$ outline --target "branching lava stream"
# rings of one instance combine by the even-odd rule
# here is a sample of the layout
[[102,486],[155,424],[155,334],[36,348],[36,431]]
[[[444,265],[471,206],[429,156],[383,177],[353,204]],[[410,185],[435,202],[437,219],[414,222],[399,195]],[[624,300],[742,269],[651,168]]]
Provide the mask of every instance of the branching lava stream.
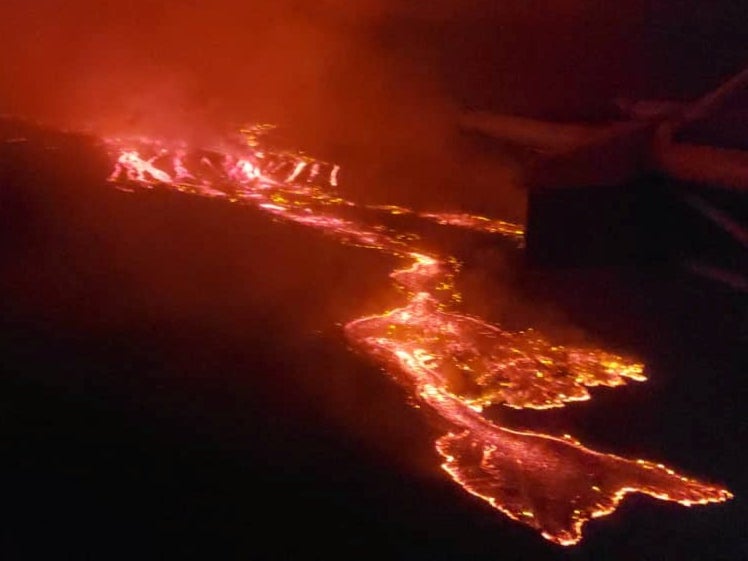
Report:
[[[298,154],[262,150],[256,134],[260,129],[248,129],[241,144],[218,150],[192,150],[147,139],[106,141],[117,162],[109,180],[123,190],[160,187],[252,205],[276,217],[323,231],[346,244],[374,249],[401,258],[405,264],[390,275],[406,296],[403,306],[375,316],[359,318],[345,325],[345,334],[351,345],[383,364],[396,381],[408,388],[418,402],[431,408],[451,429],[436,442],[436,449],[444,460],[442,467],[464,490],[482,499],[511,518],[532,527],[557,545],[577,544],[585,521],[612,513],[626,494],[636,492],[687,506],[724,501],[733,496],[726,489],[687,478],[662,465],[593,451],[568,435],[561,437],[510,429],[486,418],[482,413],[486,406],[501,405],[516,408],[551,408],[590,398],[587,388],[645,381],[642,364],[597,349],[556,346],[533,330],[512,333],[457,311],[459,296],[453,282],[459,266],[456,260],[420,249],[417,236],[345,217],[359,205],[336,195],[339,167]],[[419,213],[397,206],[365,206],[365,210],[395,214],[411,214],[423,220],[505,236],[521,245],[523,238],[522,226],[467,214]]]

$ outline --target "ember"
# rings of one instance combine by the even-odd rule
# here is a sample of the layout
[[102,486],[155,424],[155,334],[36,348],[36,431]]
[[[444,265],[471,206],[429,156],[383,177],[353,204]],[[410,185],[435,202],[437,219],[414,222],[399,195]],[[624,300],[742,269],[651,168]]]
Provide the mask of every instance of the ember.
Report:
[[[612,513],[627,493],[640,493],[687,506],[724,501],[732,497],[728,490],[685,477],[662,465],[593,451],[568,435],[561,437],[508,428],[488,419],[482,412],[489,406],[548,409],[591,398],[587,387],[621,385],[631,381],[644,382],[643,364],[598,349],[557,346],[535,331],[508,332],[479,318],[459,313],[454,307],[460,299],[453,282],[459,266],[454,258],[431,253],[418,246],[419,237],[350,218],[340,210],[359,206],[336,195],[339,166],[293,154],[262,151],[253,136],[240,148],[227,152],[190,151],[152,141],[108,141],[117,163],[109,180],[123,188],[160,186],[207,197],[219,197],[256,207],[276,217],[320,230],[346,244],[374,249],[403,259],[404,265],[389,275],[406,293],[403,306],[375,316],[357,319],[345,325],[345,335],[353,346],[386,365],[389,373],[452,428],[436,442],[436,450],[444,458],[443,469],[463,488],[513,519],[537,529],[547,539],[564,546],[579,542],[585,522]],[[421,213],[397,206],[367,206],[368,210],[411,215],[441,224],[498,234],[522,244],[523,230],[520,225],[473,215]]]

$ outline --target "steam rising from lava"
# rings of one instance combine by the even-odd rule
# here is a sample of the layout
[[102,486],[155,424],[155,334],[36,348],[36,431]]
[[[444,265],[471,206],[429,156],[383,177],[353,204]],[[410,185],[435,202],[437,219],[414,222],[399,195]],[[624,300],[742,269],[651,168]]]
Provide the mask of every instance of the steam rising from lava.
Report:
[[[349,322],[343,331],[351,345],[384,365],[395,380],[410,390],[415,400],[435,413],[449,429],[435,444],[444,461],[443,468],[461,487],[508,516],[538,530],[547,539],[564,546],[579,542],[585,522],[612,513],[627,493],[641,493],[687,506],[724,501],[732,495],[725,489],[682,476],[662,465],[593,451],[568,435],[560,437],[534,432],[514,430],[488,418],[482,413],[487,406],[545,409],[591,398],[587,387],[621,385],[631,381],[645,381],[642,364],[595,348],[570,348],[554,344],[535,331],[508,332],[479,318],[459,313],[460,298],[453,282],[460,266],[455,259],[425,250],[417,236],[365,221],[352,213],[361,206],[336,194],[338,166],[297,154],[273,152],[259,147],[254,129],[248,131],[250,141],[227,152],[194,150],[148,140],[132,141],[113,140],[108,143],[117,162],[110,180],[123,190],[160,187],[252,205],[278,218],[316,229],[343,243],[368,248],[401,258],[403,265],[389,275],[405,293],[401,307]],[[484,217],[455,213],[419,213],[403,207],[367,205],[369,213],[411,214],[423,220],[502,235],[520,244],[523,236],[522,226]]]

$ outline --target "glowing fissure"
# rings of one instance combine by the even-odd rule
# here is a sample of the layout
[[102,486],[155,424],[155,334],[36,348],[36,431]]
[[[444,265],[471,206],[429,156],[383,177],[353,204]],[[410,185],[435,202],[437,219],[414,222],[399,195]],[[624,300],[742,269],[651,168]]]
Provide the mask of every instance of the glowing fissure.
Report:
[[[320,230],[345,243],[377,250],[402,258],[406,264],[389,275],[406,293],[404,305],[379,315],[353,320],[345,326],[345,335],[353,346],[386,366],[389,373],[452,428],[436,442],[436,449],[443,458],[442,468],[464,489],[513,519],[537,529],[547,539],[564,546],[579,542],[584,522],[612,513],[626,494],[636,492],[687,506],[724,501],[733,496],[726,489],[685,477],[662,465],[593,451],[568,435],[558,437],[534,432],[513,430],[488,419],[483,413],[487,406],[545,409],[591,398],[587,388],[645,381],[642,364],[598,349],[556,346],[532,329],[521,332],[507,332],[478,318],[453,310],[460,297],[452,282],[460,266],[456,260],[419,249],[417,236],[338,216],[333,211],[358,206],[334,194],[340,167],[297,155],[260,150],[257,138],[249,133],[245,145],[229,152],[188,150],[144,139],[107,141],[117,162],[109,180],[123,188],[160,186],[208,197],[218,197],[254,206],[276,217]],[[412,215],[441,224],[497,234],[522,243],[522,226],[484,217],[453,213],[420,213],[398,206],[366,206],[368,210]]]

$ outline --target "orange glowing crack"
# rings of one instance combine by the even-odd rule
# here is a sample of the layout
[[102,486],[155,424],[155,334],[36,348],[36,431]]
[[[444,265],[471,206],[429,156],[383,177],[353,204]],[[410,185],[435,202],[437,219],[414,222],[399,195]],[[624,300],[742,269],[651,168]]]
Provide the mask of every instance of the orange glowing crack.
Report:
[[[546,539],[564,546],[579,542],[585,522],[612,513],[627,493],[639,493],[688,506],[725,501],[733,496],[726,489],[682,476],[662,465],[593,451],[568,435],[561,437],[510,429],[486,418],[483,409],[494,404],[515,408],[547,409],[590,398],[589,386],[617,387],[630,381],[644,382],[643,365],[600,349],[567,347],[550,343],[537,331],[508,332],[477,317],[461,314],[452,307],[461,299],[453,283],[460,264],[453,258],[433,254],[418,247],[417,236],[331,214],[330,209],[358,206],[335,194],[340,167],[292,154],[260,150],[258,137],[264,127],[247,129],[244,146],[232,152],[193,153],[144,139],[107,141],[117,162],[109,180],[123,188],[160,186],[207,197],[218,197],[255,207],[274,216],[328,233],[343,243],[373,249],[399,257],[406,263],[389,275],[406,292],[404,306],[378,315],[357,319],[345,325],[345,337],[357,349],[388,367],[387,371],[421,403],[435,412],[452,429],[436,441],[436,450],[444,459],[442,467],[466,492],[481,498],[500,512],[539,531]],[[479,216],[455,213],[419,213],[399,206],[367,206],[368,210],[411,215],[441,224],[501,235],[521,244],[525,233],[520,225]]]
[[522,226],[501,220],[489,218],[485,217],[459,213],[421,213],[420,216],[433,220],[442,225],[448,225],[495,234],[499,234],[519,240],[524,240],[524,229]]

